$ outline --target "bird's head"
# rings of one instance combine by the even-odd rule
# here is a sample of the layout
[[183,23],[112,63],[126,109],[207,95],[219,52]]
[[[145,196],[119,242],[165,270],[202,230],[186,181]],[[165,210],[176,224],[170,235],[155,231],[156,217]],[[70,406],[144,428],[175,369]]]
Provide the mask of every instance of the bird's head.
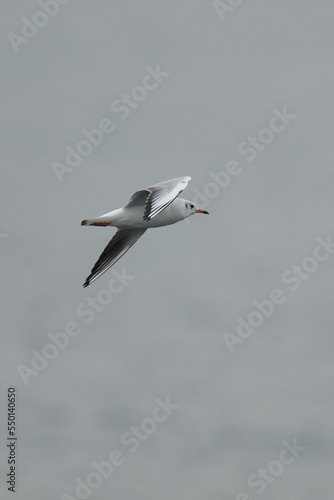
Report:
[[185,217],[188,217],[196,213],[209,214],[206,210],[200,209],[195,206],[193,202],[186,200],[182,200],[184,201],[184,205]]

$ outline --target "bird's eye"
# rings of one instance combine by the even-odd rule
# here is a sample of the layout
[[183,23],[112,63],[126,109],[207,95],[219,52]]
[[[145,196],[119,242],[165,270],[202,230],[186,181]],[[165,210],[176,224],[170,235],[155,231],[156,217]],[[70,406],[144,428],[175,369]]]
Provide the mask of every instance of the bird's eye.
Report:
[[192,205],[191,203],[190,208],[193,209],[194,207],[193,203]]

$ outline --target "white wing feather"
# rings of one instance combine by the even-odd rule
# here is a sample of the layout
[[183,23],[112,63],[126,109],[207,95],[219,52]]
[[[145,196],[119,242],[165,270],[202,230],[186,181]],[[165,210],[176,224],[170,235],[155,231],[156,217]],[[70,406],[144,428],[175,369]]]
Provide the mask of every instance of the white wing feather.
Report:
[[144,205],[143,221],[149,221],[161,212],[177,198],[182,191],[186,188],[191,177],[187,176],[183,176],[165,181],[146,188],[143,190],[138,191],[133,194],[126,207]]

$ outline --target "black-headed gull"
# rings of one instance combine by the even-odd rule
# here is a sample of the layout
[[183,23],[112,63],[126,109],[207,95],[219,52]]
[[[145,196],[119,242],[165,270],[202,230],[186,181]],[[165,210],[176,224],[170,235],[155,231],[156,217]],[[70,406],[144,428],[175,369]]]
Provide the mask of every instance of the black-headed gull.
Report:
[[83,285],[85,287],[97,279],[120,259],[145,232],[148,228],[164,226],[176,223],[196,213],[208,214],[206,210],[199,209],[190,201],[177,197],[185,188],[192,177],[184,176],[159,183],[134,193],[125,207],[113,211],[96,218],[83,220],[80,225],[99,226],[116,226],[118,230],[103,251]]

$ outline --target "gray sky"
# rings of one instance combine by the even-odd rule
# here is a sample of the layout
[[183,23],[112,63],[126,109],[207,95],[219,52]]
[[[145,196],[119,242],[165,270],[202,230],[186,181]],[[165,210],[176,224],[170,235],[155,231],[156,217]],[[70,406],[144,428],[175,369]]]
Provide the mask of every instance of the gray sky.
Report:
[[[18,402],[17,499],[327,500],[333,492],[333,1],[254,0],[247,2],[121,0],[40,4],[30,0],[3,3],[1,17],[2,51],[1,127],[3,178],[1,185],[0,257],[2,262],[2,407],[6,409],[6,387],[16,385]],[[80,221],[123,206],[135,190],[176,176],[190,175],[192,180],[183,196],[207,207],[210,217],[193,216],[189,222],[150,231],[109,271],[86,289],[81,287],[93,264],[114,232],[113,229],[80,227]],[[12,498],[6,488],[7,447],[1,448],[2,467],[1,498]],[[103,478],[92,463],[116,461],[109,477]],[[87,142],[87,134],[101,125],[110,127],[109,133],[95,133],[95,143]],[[1,414],[2,443],[6,443],[6,411]],[[36,351],[54,358],[36,361]],[[79,479],[87,486],[75,492]],[[71,151],[74,167],[65,156]],[[73,160],[73,149],[83,152]],[[63,348],[55,347],[53,334]]]

